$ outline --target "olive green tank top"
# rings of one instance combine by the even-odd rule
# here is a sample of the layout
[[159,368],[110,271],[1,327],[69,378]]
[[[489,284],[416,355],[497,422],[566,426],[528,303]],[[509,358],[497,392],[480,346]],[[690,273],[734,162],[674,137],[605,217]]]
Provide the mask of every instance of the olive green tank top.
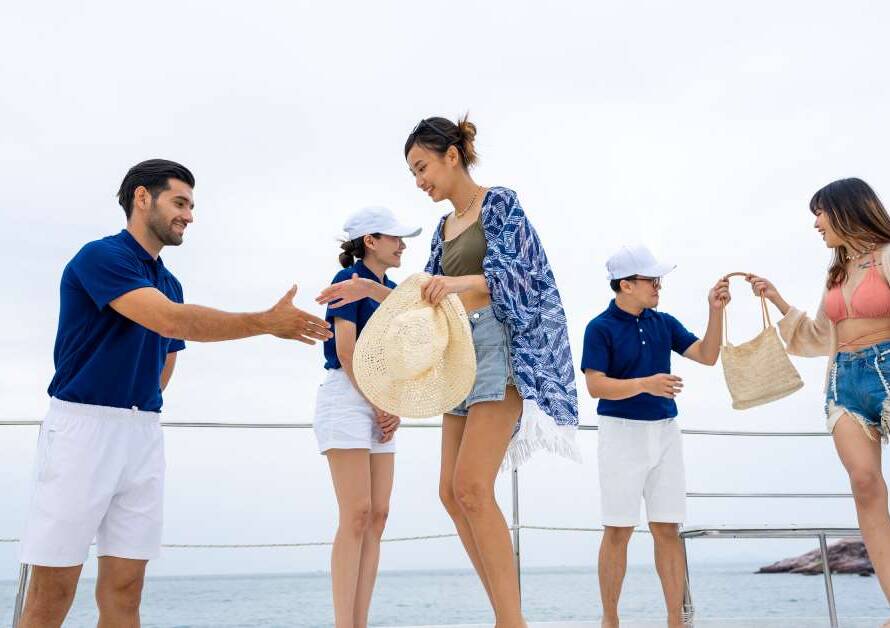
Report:
[[470,275],[483,275],[483,260],[487,251],[487,244],[481,222],[481,214],[479,219],[473,223],[455,238],[443,242],[441,265],[444,275],[452,277]]

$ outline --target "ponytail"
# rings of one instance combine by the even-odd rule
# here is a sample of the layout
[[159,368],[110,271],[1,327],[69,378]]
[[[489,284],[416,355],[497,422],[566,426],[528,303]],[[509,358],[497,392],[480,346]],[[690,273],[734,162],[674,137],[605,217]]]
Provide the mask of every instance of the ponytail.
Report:
[[[339,255],[339,262],[343,268],[347,268],[353,265],[356,259],[361,259],[365,257],[366,253],[366,249],[363,236],[350,240],[343,241],[340,246],[342,251]],[[382,235],[378,233],[369,234],[376,239]]]

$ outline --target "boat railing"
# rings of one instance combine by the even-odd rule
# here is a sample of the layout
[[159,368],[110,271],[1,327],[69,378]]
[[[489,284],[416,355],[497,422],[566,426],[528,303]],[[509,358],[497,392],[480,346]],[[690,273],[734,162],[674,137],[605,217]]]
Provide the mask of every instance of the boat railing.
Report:
[[[812,538],[818,540],[825,580],[827,609],[831,628],[837,628],[838,621],[827,550],[827,538],[860,536],[858,528],[820,527],[729,527],[684,526],[681,530],[684,552],[688,540],[700,538]],[[521,530],[533,530],[596,533],[604,531],[602,527],[566,527],[523,524],[520,514],[520,474],[518,468],[511,471],[512,522],[510,526],[514,549],[514,558],[521,583],[522,564],[521,555]],[[818,499],[851,498],[851,493],[799,492],[687,492],[688,498],[737,498]],[[240,429],[312,429],[312,423],[165,422],[160,423],[165,428]],[[828,432],[797,432],[682,429],[684,436],[773,437],[829,437]],[[328,541],[299,543],[231,544],[163,544],[167,548],[203,548],[226,549],[249,548],[285,548],[330,545]],[[17,628],[24,604],[29,576],[29,565],[20,565],[12,627]],[[403,542],[455,537],[455,533],[383,538],[382,542]],[[694,615],[688,565],[687,559],[686,589],[684,599],[684,614],[690,622]],[[41,426],[41,420],[0,420],[0,427],[19,426]],[[433,429],[442,427],[440,422],[417,423],[405,421],[400,428]],[[597,425],[579,425],[579,431],[598,431]],[[19,538],[0,538],[0,543],[17,543]],[[637,533],[648,533],[645,529]]]

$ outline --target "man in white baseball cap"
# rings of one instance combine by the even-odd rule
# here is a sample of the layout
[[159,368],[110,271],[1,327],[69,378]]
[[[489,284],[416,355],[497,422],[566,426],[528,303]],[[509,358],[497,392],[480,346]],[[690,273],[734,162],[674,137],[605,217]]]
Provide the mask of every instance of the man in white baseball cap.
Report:
[[611,289],[616,293],[608,308],[587,325],[581,366],[591,397],[599,399],[598,465],[601,494],[601,514],[604,527],[598,565],[603,611],[603,628],[618,627],[618,602],[626,569],[627,544],[640,519],[640,502],[645,500],[647,516],[655,547],[655,558],[666,601],[669,627],[680,627],[686,563],[679,537],[679,526],[685,519],[686,488],[680,429],[676,422],[677,408],[674,398],[682,389],[682,379],[670,373],[672,351],[702,364],[714,365],[718,359],[722,337],[722,309],[729,300],[728,282],[723,278],[708,292],[709,324],[701,341],[674,317],[657,310],[662,278],[676,267],[660,261],[644,246],[622,246],[606,263]]
[[610,281],[634,277],[661,278],[676,268],[675,264],[660,262],[656,259],[649,249],[641,245],[624,245],[606,261],[606,266]]

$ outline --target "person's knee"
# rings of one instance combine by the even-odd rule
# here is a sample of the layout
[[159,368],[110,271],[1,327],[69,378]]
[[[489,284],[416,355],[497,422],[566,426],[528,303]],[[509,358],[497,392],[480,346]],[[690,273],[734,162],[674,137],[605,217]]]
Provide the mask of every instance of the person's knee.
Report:
[[493,487],[484,482],[474,478],[456,477],[454,487],[454,494],[462,512],[469,517],[478,513],[493,503],[494,499]]
[[113,611],[119,614],[132,615],[138,613],[141,602],[142,587],[141,583],[132,583],[125,585],[107,585],[97,592],[97,604],[101,612]]
[[460,516],[463,514],[454,491],[454,486],[450,483],[440,482],[439,491],[439,497],[443,506],[452,518]]
[[30,618],[50,623],[61,622],[72,602],[76,592],[77,580],[72,581],[49,577],[42,577],[35,573],[32,577],[27,596],[25,609],[26,615]]
[[112,610],[117,613],[134,614],[138,612],[140,606],[145,576],[141,573],[129,575],[117,575],[105,578],[100,577],[97,587],[97,604],[101,610]]
[[351,504],[341,516],[341,526],[352,536],[359,537],[363,536],[370,526],[372,509],[370,499],[357,501]]
[[370,518],[370,531],[378,538],[382,537],[385,528],[389,513],[388,508],[380,508],[372,510]]
[[603,539],[603,543],[610,546],[626,547],[631,539],[634,529],[633,527],[604,526]]
[[850,481],[851,487],[855,500],[862,505],[869,505],[873,503],[886,500],[886,486],[880,471],[869,469],[855,469],[850,472]]
[[656,543],[673,543],[679,541],[679,524],[673,523],[649,522],[649,528],[653,538]]

